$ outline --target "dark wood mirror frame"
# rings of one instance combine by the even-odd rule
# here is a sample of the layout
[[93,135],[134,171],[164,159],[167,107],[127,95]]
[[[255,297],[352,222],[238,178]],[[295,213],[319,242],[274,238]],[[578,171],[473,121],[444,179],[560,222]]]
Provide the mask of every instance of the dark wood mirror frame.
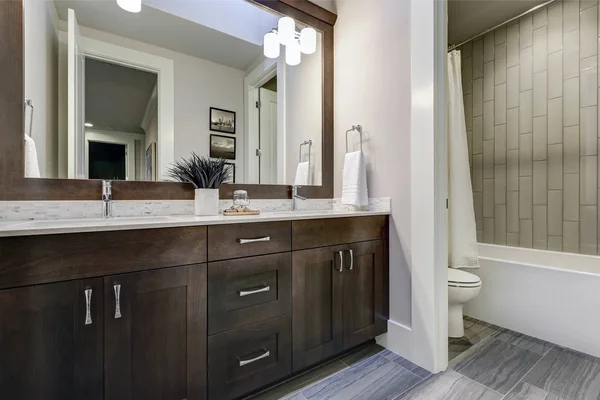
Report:
[[[36,179],[24,178],[24,80],[23,5],[22,0],[1,0],[0,5],[0,200],[99,200],[101,196],[101,183],[97,180],[56,179]],[[307,0],[248,0],[309,25],[323,32],[323,135],[322,186],[307,186],[300,189],[301,194],[310,198],[333,198],[333,157],[334,127],[333,114],[334,44],[333,29],[337,16]],[[156,200],[193,199],[194,193],[192,184],[165,182],[113,181],[113,198],[117,200]],[[291,198],[289,185],[229,184],[220,188],[220,198],[231,198],[234,189],[246,189],[252,199]]]

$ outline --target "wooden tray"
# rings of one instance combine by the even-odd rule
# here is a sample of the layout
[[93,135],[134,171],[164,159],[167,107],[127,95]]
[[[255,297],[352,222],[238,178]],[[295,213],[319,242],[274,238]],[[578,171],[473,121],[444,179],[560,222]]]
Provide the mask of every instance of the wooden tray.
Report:
[[255,210],[245,211],[239,212],[241,211],[233,211],[228,209],[223,211],[223,215],[226,216],[241,216],[256,215],[260,215],[260,210]]

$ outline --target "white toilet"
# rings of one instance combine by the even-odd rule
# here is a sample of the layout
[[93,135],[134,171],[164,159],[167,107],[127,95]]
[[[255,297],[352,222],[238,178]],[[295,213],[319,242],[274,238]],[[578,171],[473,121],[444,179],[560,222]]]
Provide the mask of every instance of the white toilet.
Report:
[[463,305],[475,298],[479,294],[482,283],[478,276],[460,269],[448,268],[448,285],[449,299],[448,303],[449,307],[448,318],[448,336],[452,338],[459,338],[464,336],[463,311]]

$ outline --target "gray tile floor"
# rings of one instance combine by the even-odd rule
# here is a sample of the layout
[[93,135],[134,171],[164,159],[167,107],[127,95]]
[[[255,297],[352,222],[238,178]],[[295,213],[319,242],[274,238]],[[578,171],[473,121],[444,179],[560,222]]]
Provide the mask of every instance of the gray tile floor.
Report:
[[253,400],[287,399],[294,400],[353,400],[357,399],[382,400],[551,400],[600,400],[600,359],[521,334],[467,318],[465,339],[450,339],[450,353],[453,358],[445,372],[434,375],[381,347],[373,344],[343,358],[329,363],[257,396]]

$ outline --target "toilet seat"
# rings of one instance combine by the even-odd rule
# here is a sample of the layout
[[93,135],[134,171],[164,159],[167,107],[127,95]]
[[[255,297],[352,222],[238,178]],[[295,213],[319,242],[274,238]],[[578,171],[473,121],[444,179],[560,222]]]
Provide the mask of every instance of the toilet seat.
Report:
[[480,287],[482,284],[480,278],[476,275],[468,272],[457,269],[452,268],[448,268],[448,286],[453,287],[473,288]]

